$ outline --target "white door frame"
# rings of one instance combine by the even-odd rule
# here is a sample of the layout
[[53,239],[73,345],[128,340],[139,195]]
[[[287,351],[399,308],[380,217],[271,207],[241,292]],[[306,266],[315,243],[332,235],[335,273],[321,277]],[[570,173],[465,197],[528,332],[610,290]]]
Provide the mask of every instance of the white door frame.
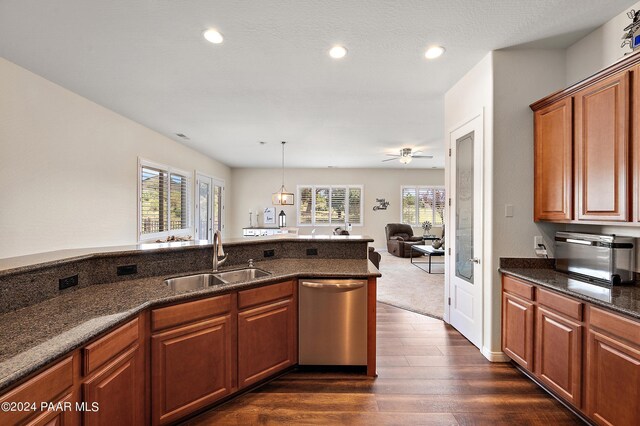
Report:
[[454,134],[458,132],[462,135],[467,133],[462,131],[466,128],[473,130],[474,121],[478,119],[480,128],[474,142],[478,150],[474,155],[474,170],[480,173],[473,173],[481,179],[476,179],[479,186],[479,194],[474,194],[475,203],[474,210],[474,235],[479,237],[479,241],[474,237],[474,257],[480,258],[480,264],[474,266],[474,285],[479,285],[474,295],[480,299],[475,302],[480,311],[476,317],[479,323],[475,325],[475,335],[472,339],[478,348],[482,348],[484,343],[484,289],[485,285],[483,272],[485,260],[484,253],[484,232],[483,213],[485,204],[484,195],[484,138],[485,134],[484,111],[481,110],[478,114],[451,129],[448,134],[448,141],[449,157],[447,157],[446,189],[449,202],[446,206],[447,230],[445,237],[447,250],[445,258],[445,268],[444,321],[451,324],[451,307],[449,303],[452,293],[452,272],[455,265],[453,260],[455,235],[454,231],[455,215],[455,190],[453,186],[454,176],[456,172],[455,166],[452,162],[451,152],[454,148]]
[[[196,229],[199,225],[199,184],[201,180],[206,180],[209,184],[209,192],[210,190],[209,198],[210,202],[208,214],[209,214],[210,222],[209,226],[212,230],[214,220],[213,216],[214,194],[214,187],[219,185],[222,189],[221,200],[221,211],[220,218],[221,230],[224,234],[225,210],[224,211],[225,188],[225,182],[224,180],[196,170],[195,172],[194,187],[194,235]],[[199,238],[199,235],[195,235],[196,238]]]

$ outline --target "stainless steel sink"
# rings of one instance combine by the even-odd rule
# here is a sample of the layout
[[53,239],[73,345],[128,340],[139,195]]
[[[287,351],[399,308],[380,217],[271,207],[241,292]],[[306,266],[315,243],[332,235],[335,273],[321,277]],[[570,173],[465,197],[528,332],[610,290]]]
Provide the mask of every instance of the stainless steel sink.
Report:
[[270,275],[270,273],[256,268],[247,268],[238,270],[223,272],[216,273],[215,276],[227,283],[237,283],[251,280],[263,277]]
[[270,273],[256,268],[246,268],[242,269],[223,272],[200,274],[173,278],[165,280],[165,284],[175,291],[190,291],[202,289],[216,285],[243,282],[271,275]]
[[165,280],[165,284],[175,291],[189,291],[201,289],[226,283],[213,274],[199,274],[197,275],[193,275],[174,278]]

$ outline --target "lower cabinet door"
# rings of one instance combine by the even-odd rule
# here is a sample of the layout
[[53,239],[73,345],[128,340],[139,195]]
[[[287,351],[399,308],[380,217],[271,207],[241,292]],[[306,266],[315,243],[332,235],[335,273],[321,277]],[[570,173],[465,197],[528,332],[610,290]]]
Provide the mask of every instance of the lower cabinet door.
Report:
[[145,404],[144,369],[140,347],[137,344],[126,352],[99,370],[87,381],[83,385],[83,424],[93,426],[124,425],[128,424],[132,425],[144,423]]
[[513,360],[528,370],[533,371],[533,349],[534,337],[533,333],[534,319],[534,307],[533,303],[507,293],[503,292],[502,335],[502,341],[503,351]]
[[63,406],[67,405],[71,409],[53,410],[44,412],[40,415],[26,424],[28,426],[70,426],[79,424],[79,419],[76,418],[76,401],[72,392],[60,398],[58,401],[51,403],[55,406]]
[[157,425],[173,422],[228,395],[233,391],[235,364],[234,337],[231,316],[227,315],[198,322],[153,335],[151,340],[152,372],[151,382],[152,392],[152,422]]
[[587,375],[587,407],[588,415],[599,424],[607,425],[626,426],[637,425],[640,418],[640,351],[622,342],[590,329],[588,338]]
[[297,359],[296,313],[293,299],[289,298],[285,300],[260,307],[240,312],[238,316],[238,379],[240,388],[253,384],[296,363]]
[[582,342],[583,327],[578,323],[573,322],[540,306],[537,311],[536,331],[536,353],[535,372],[540,381],[576,407],[581,408]]

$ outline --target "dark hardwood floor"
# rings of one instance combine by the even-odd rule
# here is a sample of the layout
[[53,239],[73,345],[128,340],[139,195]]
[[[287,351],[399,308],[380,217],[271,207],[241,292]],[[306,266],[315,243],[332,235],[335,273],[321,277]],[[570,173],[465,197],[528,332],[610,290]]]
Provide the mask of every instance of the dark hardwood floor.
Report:
[[378,308],[378,377],[374,380],[358,375],[345,374],[292,372],[232,401],[189,421],[188,425],[321,424],[344,425],[569,425],[583,424],[578,418],[509,364],[489,362],[457,331],[438,320],[379,303]]

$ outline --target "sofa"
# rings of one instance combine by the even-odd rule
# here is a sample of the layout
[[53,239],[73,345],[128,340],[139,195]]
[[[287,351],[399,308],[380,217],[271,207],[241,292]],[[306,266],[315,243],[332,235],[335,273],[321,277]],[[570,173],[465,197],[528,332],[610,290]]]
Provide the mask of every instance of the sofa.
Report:
[[[412,227],[410,225],[397,223],[386,224],[385,230],[388,252],[393,255],[399,257],[411,257],[411,246],[417,244],[422,244],[423,240],[421,236],[414,236]],[[418,253],[414,253],[414,255],[421,255]]]

